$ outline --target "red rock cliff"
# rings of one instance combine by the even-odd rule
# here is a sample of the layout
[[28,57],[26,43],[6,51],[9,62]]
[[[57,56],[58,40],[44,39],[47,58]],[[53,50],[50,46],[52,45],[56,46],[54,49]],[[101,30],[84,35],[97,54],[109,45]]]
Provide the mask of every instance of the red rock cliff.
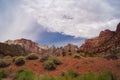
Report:
[[102,31],[100,32],[99,36],[93,39],[87,39],[85,42],[80,48],[81,51],[91,53],[112,53],[110,54],[120,52],[120,48],[119,50],[120,46],[120,22],[117,27],[116,31],[111,31],[107,29],[108,30]]

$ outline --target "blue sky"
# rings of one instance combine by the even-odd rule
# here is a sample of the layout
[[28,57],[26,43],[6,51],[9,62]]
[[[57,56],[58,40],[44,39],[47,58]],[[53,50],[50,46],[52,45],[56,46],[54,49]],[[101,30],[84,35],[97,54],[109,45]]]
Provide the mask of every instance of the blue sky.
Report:
[[11,40],[22,38],[30,39],[37,42],[42,45],[46,44],[51,45],[55,45],[59,46],[64,45],[68,43],[72,43],[77,45],[81,45],[85,39],[94,37],[98,35],[100,31],[106,29],[115,30],[116,26],[120,21],[120,1],[118,0],[0,0],[0,35],[1,33],[0,42],[5,41],[9,39],[13,39]]

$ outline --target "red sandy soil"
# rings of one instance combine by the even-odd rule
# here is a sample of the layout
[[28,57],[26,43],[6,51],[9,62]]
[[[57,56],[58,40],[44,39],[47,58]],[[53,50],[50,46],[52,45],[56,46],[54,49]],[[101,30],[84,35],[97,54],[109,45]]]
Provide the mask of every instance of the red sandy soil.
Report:
[[13,74],[17,72],[18,70],[22,69],[26,69],[31,70],[38,74],[44,74],[53,75],[57,75],[61,74],[61,72],[70,70],[74,70],[80,73],[80,74],[89,73],[87,72],[92,72],[97,73],[102,72],[108,70],[106,71],[111,71],[116,74],[119,74],[120,72],[120,59],[114,60],[108,60],[103,58],[95,57],[90,57],[78,59],[73,58],[69,57],[58,57],[62,62],[62,64],[58,66],[56,70],[52,71],[48,71],[44,70],[43,65],[39,60],[26,60],[26,63],[22,66],[16,66],[12,61],[13,60],[9,60],[9,62],[11,62],[11,65],[9,67],[5,68],[0,68],[0,70],[4,69],[7,70],[11,70],[11,74]]

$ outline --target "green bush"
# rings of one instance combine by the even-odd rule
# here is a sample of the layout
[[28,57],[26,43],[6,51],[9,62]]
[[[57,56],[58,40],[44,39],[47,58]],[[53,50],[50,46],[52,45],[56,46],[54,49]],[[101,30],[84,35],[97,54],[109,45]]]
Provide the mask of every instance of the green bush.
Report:
[[21,66],[25,64],[25,62],[24,57],[20,56],[22,57],[17,57],[15,60],[15,64],[19,66]]
[[13,57],[9,56],[5,56],[4,59],[11,59]]
[[66,56],[66,52],[62,52],[62,55],[63,57]]
[[53,56],[52,56],[48,58],[49,61],[53,61],[55,63],[53,64],[59,65],[63,63],[57,58]]
[[40,62],[44,62],[44,61],[48,60],[49,56],[50,57],[49,55],[45,55],[41,57],[43,58],[40,59]]
[[2,68],[6,67],[10,65],[10,63],[8,63],[8,62],[4,60],[0,60],[0,68]]
[[115,55],[111,55],[113,54],[109,55],[108,55],[104,57],[104,58],[108,60],[112,59],[115,60],[119,58]]
[[14,80],[34,80],[35,76],[35,75],[32,71],[26,70],[21,70],[17,72],[15,76]]
[[40,61],[45,63],[43,63],[44,69],[49,70],[55,70],[57,66],[58,65],[62,64],[62,62],[54,56],[45,56],[41,58]]
[[48,60],[43,63],[44,69],[49,70],[55,70],[57,66],[56,65],[52,60]]
[[76,72],[72,70],[70,70],[66,72],[62,72],[61,76],[66,77],[75,78],[79,76],[80,75]]
[[117,53],[116,55],[119,59],[120,57],[120,53]]
[[6,78],[8,75],[8,74],[5,70],[1,70],[3,71],[0,71],[0,80],[2,80],[2,78]]
[[80,54],[74,54],[74,56],[72,57],[79,59],[80,58]]
[[30,54],[25,58],[29,60],[34,60],[39,58],[37,54]]
[[14,56],[12,59],[13,62],[15,62],[15,60],[17,57],[18,56]]

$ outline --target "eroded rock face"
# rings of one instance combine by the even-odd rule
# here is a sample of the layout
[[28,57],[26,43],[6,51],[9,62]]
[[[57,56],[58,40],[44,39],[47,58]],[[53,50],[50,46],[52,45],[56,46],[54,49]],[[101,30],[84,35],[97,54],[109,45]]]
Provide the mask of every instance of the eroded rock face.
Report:
[[19,39],[14,41],[15,43],[15,44],[19,45],[29,52],[32,53],[38,53],[39,51],[39,49],[38,44],[30,40],[24,39]]
[[18,45],[11,44],[11,45],[3,43],[0,43],[0,57],[1,55],[5,56],[9,55],[10,56],[15,56],[19,55],[26,54],[26,53],[25,49]]
[[4,43],[11,45],[11,44],[18,45],[19,45],[26,50],[27,53],[41,53],[42,49],[47,49],[47,47],[45,46],[40,46],[36,43],[30,40],[26,39],[18,39],[16,40],[12,40],[14,41],[10,40],[9,40]]
[[120,22],[117,26],[116,32],[118,32],[116,33],[120,32]]
[[66,44],[68,45],[64,46],[64,51],[67,52],[76,53],[78,50],[78,46],[71,44]]
[[111,31],[107,29],[108,30],[102,31],[101,31],[98,37],[91,39],[87,39],[85,42],[80,48],[81,51],[91,53],[108,53],[112,54],[118,52],[120,52],[119,48],[120,46],[120,24],[118,24],[116,31]]

